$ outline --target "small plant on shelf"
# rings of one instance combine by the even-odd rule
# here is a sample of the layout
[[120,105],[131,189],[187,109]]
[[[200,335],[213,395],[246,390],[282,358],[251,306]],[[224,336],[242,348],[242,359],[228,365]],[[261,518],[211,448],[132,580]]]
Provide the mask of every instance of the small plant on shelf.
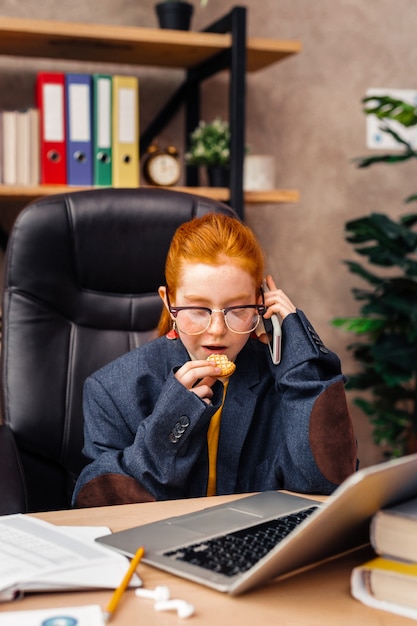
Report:
[[230,131],[228,122],[217,116],[211,123],[200,121],[198,125],[190,135],[190,145],[185,155],[186,165],[213,167],[228,167],[230,163]]

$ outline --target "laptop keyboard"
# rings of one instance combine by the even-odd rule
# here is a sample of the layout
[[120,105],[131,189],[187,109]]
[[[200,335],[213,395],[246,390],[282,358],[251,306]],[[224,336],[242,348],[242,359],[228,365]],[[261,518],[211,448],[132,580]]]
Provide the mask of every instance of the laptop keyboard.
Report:
[[310,515],[319,507],[313,506],[289,515],[255,525],[248,528],[173,550],[164,553],[165,556],[189,563],[229,577],[245,572],[253,566]]

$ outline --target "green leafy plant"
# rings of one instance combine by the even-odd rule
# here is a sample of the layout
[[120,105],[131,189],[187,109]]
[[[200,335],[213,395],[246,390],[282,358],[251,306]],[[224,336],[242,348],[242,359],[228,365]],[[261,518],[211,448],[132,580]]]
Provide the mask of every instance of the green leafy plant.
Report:
[[190,136],[190,143],[189,148],[185,155],[185,160],[188,165],[213,167],[218,166],[227,167],[230,162],[230,131],[228,122],[217,116],[212,122],[208,123],[201,120]]
[[[359,372],[349,376],[347,389],[359,390],[365,393],[354,400],[372,422],[374,442],[382,447],[385,457],[400,456],[410,451],[410,444],[417,439],[417,214],[411,214],[400,217],[397,221],[382,213],[374,213],[346,223],[347,241],[353,245],[356,252],[367,260],[367,265],[352,261],[346,261],[349,271],[368,284],[368,288],[354,288],[352,292],[356,300],[361,303],[360,314],[355,317],[336,318],[332,321],[333,325],[355,334],[359,339],[348,347],[361,368]],[[417,117],[414,108],[406,103],[383,96],[364,99],[366,114],[375,114],[382,119],[395,119],[404,126],[417,124]],[[359,167],[368,167],[375,163],[396,163],[417,157],[417,153],[398,133],[385,125],[380,129],[394,136],[403,149],[401,153],[378,155],[357,159]],[[415,194],[405,200],[409,202],[417,199]],[[373,271],[372,266],[379,268],[379,272]]]
[[[386,120],[394,120],[406,128],[417,125],[417,110],[415,106],[400,100],[387,96],[371,96],[363,99],[365,105],[364,112],[368,115],[374,115],[381,120],[380,130],[394,138],[398,145],[400,150],[393,153],[372,155],[368,157],[362,157],[356,160],[358,167],[365,168],[377,163],[386,163],[391,164],[400,163],[413,158],[417,158],[417,153],[410,144],[403,137],[384,122]],[[417,195],[409,196],[406,201],[417,200]]]

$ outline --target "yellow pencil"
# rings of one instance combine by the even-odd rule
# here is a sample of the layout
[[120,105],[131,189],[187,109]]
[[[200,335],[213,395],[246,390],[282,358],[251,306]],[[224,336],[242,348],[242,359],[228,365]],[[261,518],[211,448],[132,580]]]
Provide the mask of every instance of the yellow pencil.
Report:
[[109,620],[116,609],[124,592],[129,584],[132,577],[144,553],[144,548],[140,547],[131,561],[130,565],[119,586],[115,590],[106,609],[103,613],[103,617],[106,622]]

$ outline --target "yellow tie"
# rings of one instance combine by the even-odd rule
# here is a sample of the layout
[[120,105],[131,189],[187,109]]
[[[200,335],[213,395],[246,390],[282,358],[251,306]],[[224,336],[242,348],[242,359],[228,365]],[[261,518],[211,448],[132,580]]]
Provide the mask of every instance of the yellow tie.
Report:
[[211,496],[216,495],[217,459],[218,444],[220,428],[221,416],[227,390],[228,383],[228,379],[224,384],[223,396],[221,405],[214,415],[212,416],[207,434],[208,449],[209,469],[207,491],[207,496]]

